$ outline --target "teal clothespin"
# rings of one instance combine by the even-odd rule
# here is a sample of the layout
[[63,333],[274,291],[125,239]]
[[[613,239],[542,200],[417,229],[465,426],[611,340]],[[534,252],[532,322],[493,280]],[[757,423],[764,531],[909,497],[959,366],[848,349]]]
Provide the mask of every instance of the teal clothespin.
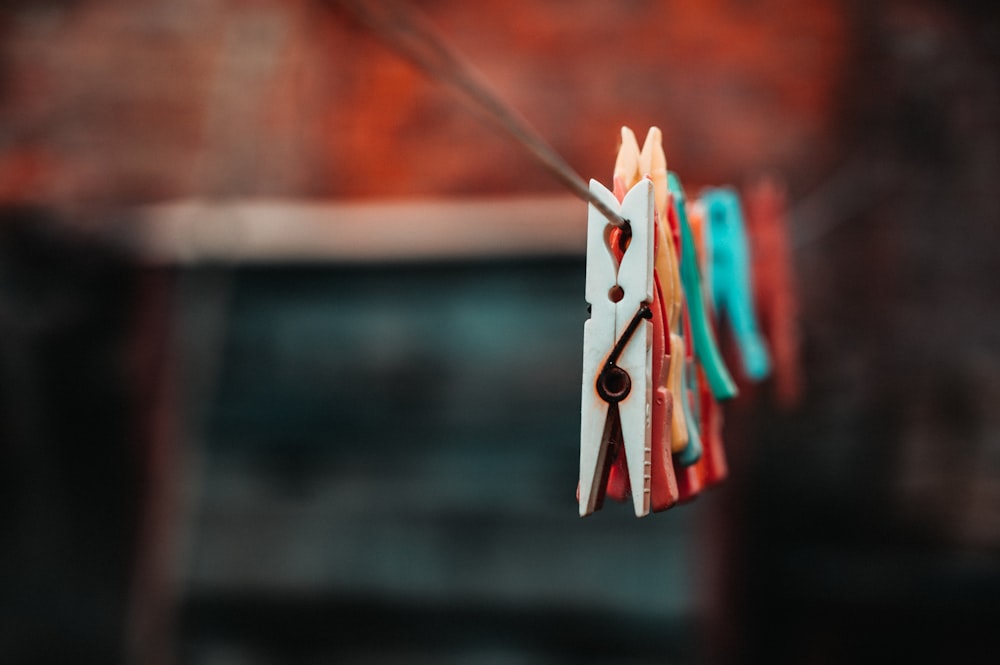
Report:
[[738,195],[731,187],[707,189],[700,197],[705,209],[706,225],[711,230],[712,246],[710,257],[713,275],[711,290],[712,299],[721,324],[723,316],[727,319],[733,331],[745,373],[753,381],[760,381],[770,373],[770,358],[757,324],[753,303],[749,244]]
[[685,208],[685,196],[680,180],[672,170],[668,175],[668,190],[674,195],[674,208],[678,218],[681,240],[680,273],[690,319],[695,357],[701,363],[713,395],[720,400],[735,397],[738,392],[735,384],[721,357],[705,308],[704,292],[702,287],[693,238]]

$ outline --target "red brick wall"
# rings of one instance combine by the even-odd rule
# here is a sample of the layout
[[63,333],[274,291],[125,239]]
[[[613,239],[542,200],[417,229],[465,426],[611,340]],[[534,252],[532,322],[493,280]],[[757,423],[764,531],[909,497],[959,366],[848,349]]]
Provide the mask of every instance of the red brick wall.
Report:
[[[38,9],[30,3],[3,12],[3,86],[0,104],[0,199],[114,205],[189,196],[388,197],[560,191],[558,186],[511,143],[468,113],[444,87],[428,81],[345,14],[317,2],[264,0],[183,2],[90,0]],[[641,133],[651,123],[663,127],[670,165],[694,183],[740,179],[763,166],[789,169],[801,183],[811,183],[835,161],[838,100],[849,55],[848,27],[842,0],[785,3],[777,0],[691,0],[680,2],[519,1],[470,3],[440,0],[415,3],[584,177],[608,178],[619,124],[628,123]]]

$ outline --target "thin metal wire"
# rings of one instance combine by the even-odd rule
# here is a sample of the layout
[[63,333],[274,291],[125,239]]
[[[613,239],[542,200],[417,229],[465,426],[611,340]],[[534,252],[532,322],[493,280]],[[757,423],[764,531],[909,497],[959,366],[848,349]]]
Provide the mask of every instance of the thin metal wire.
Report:
[[592,205],[615,226],[625,226],[627,222],[591,192],[587,184],[557,152],[518,114],[492,91],[467,59],[447,43],[428,21],[414,11],[393,0],[333,0],[344,7],[396,51],[432,78],[441,81],[460,94],[471,109],[486,117],[515,140],[552,175],[580,198]]

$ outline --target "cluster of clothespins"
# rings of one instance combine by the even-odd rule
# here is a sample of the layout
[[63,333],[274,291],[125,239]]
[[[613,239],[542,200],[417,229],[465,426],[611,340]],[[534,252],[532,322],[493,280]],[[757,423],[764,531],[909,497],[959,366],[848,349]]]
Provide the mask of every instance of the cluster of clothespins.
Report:
[[[749,250],[738,198],[731,188],[708,190],[689,204],[677,175],[667,171],[660,130],[651,127],[641,151],[632,131],[623,127],[612,192],[594,180],[589,187],[551,146],[486,86],[469,62],[433,29],[429,22],[405,4],[338,0],[401,55],[430,76],[448,85],[460,98],[522,146],[528,155],[571,191],[589,204],[586,293],[592,316],[585,325],[579,499],[581,516],[594,512],[608,495],[620,501],[632,497],[637,517],[667,509],[725,478],[728,470],[720,436],[722,424],[719,402],[736,396],[736,387],[719,351],[714,330],[723,319],[731,326],[746,377],[757,381],[768,374],[771,360],[755,324]],[[771,329],[779,402],[792,403],[799,389],[794,297],[790,288],[789,254],[783,221],[783,193],[764,187],[754,202],[762,215],[761,238],[767,263],[754,263],[768,298],[764,310]]]
[[581,517],[600,509],[606,496],[623,502],[631,495],[636,516],[664,510],[693,497],[726,477],[727,464],[721,438],[722,416],[719,402],[734,397],[738,390],[718,348],[717,327],[724,322],[730,327],[744,375],[753,382],[768,376],[772,362],[755,320],[749,243],[738,196],[732,188],[708,189],[689,202],[676,174],[667,170],[660,129],[651,127],[641,150],[632,131],[625,126],[614,170],[613,192],[592,179],[590,192],[625,221],[621,226],[611,223],[606,213],[591,203],[588,218],[586,292],[591,314],[585,325],[584,344],[580,470],[578,494]]

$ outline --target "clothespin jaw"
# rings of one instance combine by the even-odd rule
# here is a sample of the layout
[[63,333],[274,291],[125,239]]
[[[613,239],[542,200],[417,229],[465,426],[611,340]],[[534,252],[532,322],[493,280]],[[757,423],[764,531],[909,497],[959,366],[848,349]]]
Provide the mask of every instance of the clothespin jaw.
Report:
[[628,191],[620,207],[613,193],[592,179],[589,190],[629,222],[631,237],[619,264],[608,244],[611,228],[606,218],[592,205],[588,207],[586,298],[591,307],[591,316],[584,325],[584,338],[579,493],[580,516],[588,515],[596,509],[603,490],[601,484],[608,458],[609,439],[605,435],[606,425],[616,410],[621,424],[622,452],[625,456],[635,516],[645,516],[650,509],[651,422],[650,407],[653,385],[651,376],[653,275],[653,206],[652,183],[642,180]]
[[616,159],[613,176],[615,181],[620,181],[627,192],[639,181],[642,176],[640,169],[640,150],[634,133],[628,126],[622,126],[621,131],[621,144]]
[[701,197],[706,210],[707,222],[710,226],[713,241],[711,261],[713,268],[712,298],[720,319],[726,318],[732,327],[745,373],[753,381],[760,381],[770,373],[770,357],[759,330],[754,310],[749,243],[737,193],[730,188],[708,189]]
[[734,382],[725,365],[715,339],[705,306],[703,291],[692,234],[686,215],[686,201],[682,185],[675,173],[668,172],[668,187],[674,198],[673,210],[677,217],[681,240],[680,274],[685,294],[693,337],[695,356],[704,369],[713,393],[719,400],[735,397],[738,391]]

